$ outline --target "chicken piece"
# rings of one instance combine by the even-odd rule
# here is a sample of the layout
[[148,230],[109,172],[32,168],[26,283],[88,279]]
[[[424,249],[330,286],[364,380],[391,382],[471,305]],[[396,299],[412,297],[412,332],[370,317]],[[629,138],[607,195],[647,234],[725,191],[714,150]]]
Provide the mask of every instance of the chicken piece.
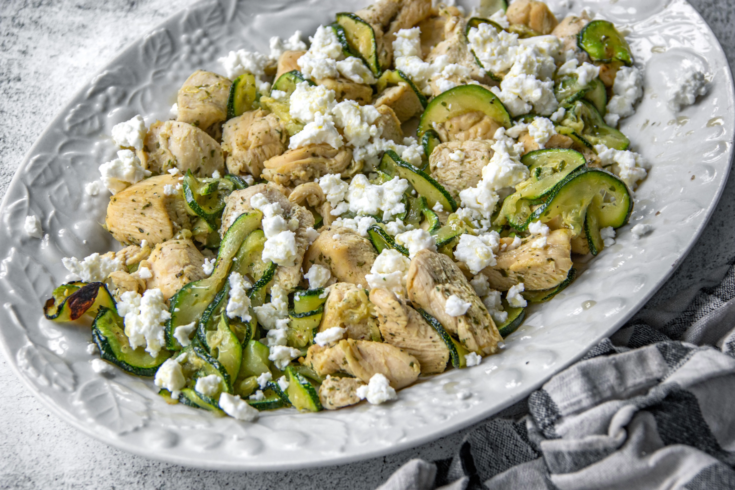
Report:
[[145,281],[134,275],[124,271],[113,271],[107,278],[105,282],[115,298],[119,300],[120,297],[123,293],[131,291],[141,294],[146,290],[146,285]]
[[124,244],[138,244],[145,240],[152,245],[171,239],[180,229],[190,229],[191,223],[183,197],[180,192],[168,197],[163,190],[166,185],[176,186],[180,181],[178,176],[162,175],[146,179],[127,188],[111,197],[108,205],[105,226],[115,239]]
[[267,160],[283,154],[287,150],[288,134],[284,126],[278,117],[263,110],[259,110],[247,112],[228,121],[224,126],[222,148],[227,154],[226,164],[229,172],[236,175],[252,174],[253,178],[259,178]]
[[169,299],[188,283],[202,279],[206,276],[202,267],[205,258],[190,239],[174,239],[156,245],[149,258],[140,264],[151,270],[152,277],[146,280],[147,289],[160,289],[165,299]]
[[330,269],[332,275],[340,282],[347,282],[367,288],[368,287],[365,275],[370,273],[371,268],[377,256],[375,249],[369,240],[361,236],[351,229],[338,226],[331,226],[321,231],[319,236],[308,249],[304,258],[304,271],[308,272],[312,265],[318,264]]
[[292,203],[307,207],[307,205],[321,215],[323,220],[323,224],[328,225],[335,221],[336,217],[330,214],[332,209],[330,203],[326,201],[326,198],[320,186],[314,182],[298,185],[291,193],[288,198]]
[[443,123],[436,124],[435,128],[442,142],[451,141],[487,140],[494,139],[495,132],[502,126],[498,122],[491,118],[481,111],[474,111],[456,116]]
[[[498,344],[502,339],[492,318],[481,300],[456,263],[444,254],[433,252],[425,249],[419,252],[412,260],[406,277],[408,298],[416,305],[422,308],[437,319],[449,333],[457,337],[462,344],[470,351],[484,355],[495,354],[498,349]],[[452,295],[456,295],[463,301],[471,304],[464,315],[452,316],[446,312],[446,301]]]
[[[562,41],[563,47],[563,53],[571,50],[576,53],[578,50],[578,35],[581,31],[591,20],[585,12],[580,16],[569,15],[560,23],[554,28],[551,34],[557,37]],[[585,53],[583,56],[587,59],[579,59],[580,63],[589,60]]]
[[380,341],[381,339],[376,319],[372,316],[368,296],[362,287],[349,283],[339,282],[329,287],[329,295],[324,307],[324,313],[320,325],[320,332],[333,327],[340,327],[345,329],[347,338],[359,340],[367,340]]
[[299,225],[295,232],[295,236],[297,248],[297,257],[294,265],[287,267],[279,266],[276,271],[275,281],[283,288],[290,291],[296,288],[302,277],[301,268],[304,255],[310,242],[308,230],[314,227],[314,216],[305,208],[293,203],[280,191],[278,186],[269,183],[256,185],[242,190],[235,191],[228,196],[222,218],[221,236],[223,236],[228,228],[241,214],[251,211],[250,199],[257,194],[263,194],[270,203],[278,203],[283,211],[283,216],[286,221],[294,218],[298,220]]
[[178,168],[184,175],[189,169],[197,177],[209,177],[216,171],[224,173],[224,159],[222,149],[219,144],[208,134],[202,130],[188,123],[173,121],[159,122],[155,123],[150,127],[144,143],[144,157],[146,168],[157,174],[162,174],[173,168]]
[[341,174],[352,161],[352,150],[346,147],[336,149],[325,143],[315,145],[310,145],[293,149],[265,161],[262,175],[264,179],[285,186],[295,186],[313,181],[327,174]]
[[534,0],[517,0],[508,7],[506,14],[510,23],[523,25],[543,35],[548,35],[557,27],[558,21],[545,3]]
[[331,347],[322,347],[318,345],[312,345],[308,350],[305,363],[311,366],[321,377],[341,372],[355,376],[366,384],[374,374],[384,374],[394,389],[400,389],[409,385],[416,381],[420,372],[420,363],[416,358],[392,345],[386,343],[347,339]]
[[621,62],[614,62],[606,64],[600,64],[600,71],[599,78],[608,89],[612,89],[617,75],[617,73],[622,66]]
[[[574,140],[568,136],[554,133],[544,146],[547,149],[558,148],[567,149],[572,147],[574,143]],[[518,139],[518,141],[524,144],[524,154],[541,149],[538,143],[528,132],[524,132]]]
[[459,202],[459,191],[477,186],[482,178],[482,170],[488,163],[494,154],[492,147],[493,142],[484,140],[473,140],[469,141],[454,141],[438,145],[433,151],[429,159],[430,163],[431,175]]
[[334,410],[359,403],[361,400],[357,395],[357,389],[366,384],[356,378],[344,377],[334,377],[328,376],[319,389],[319,398],[324,408],[328,410]]
[[424,108],[419,98],[411,87],[406,83],[402,82],[395,86],[387,88],[376,97],[372,104],[376,107],[386,106],[391,108],[395,114],[399,122],[402,123],[422,113]]
[[280,57],[278,61],[277,68],[277,72],[274,81],[276,81],[284,74],[295,70],[300,71],[300,68],[298,64],[298,59],[306,53],[306,51],[285,51]]
[[434,47],[445,40],[446,28],[447,22],[453,17],[463,17],[462,13],[454,6],[443,6],[436,14],[423,20],[418,26],[421,32],[420,38],[421,42],[422,58],[426,58]]
[[129,267],[135,265],[148,258],[151,252],[150,246],[146,243],[143,247],[136,245],[130,245],[113,254],[115,258],[120,259],[123,264]]
[[177,99],[178,112],[177,121],[190,124],[201,129],[217,140],[221,137],[221,124],[227,119],[227,105],[232,84],[229,79],[211,72],[197,70],[188,78],[179,91]]
[[481,272],[487,276],[491,288],[500,291],[506,291],[516,284],[523,283],[526,291],[536,291],[554,288],[564,281],[573,265],[571,258],[571,245],[572,231],[565,229],[559,229],[550,232],[546,240],[546,245],[542,248],[535,247],[538,236],[534,236],[527,240],[519,247],[510,251],[500,251],[496,257],[496,265],[488,267]]
[[381,115],[380,119],[375,123],[380,125],[383,129],[381,137],[386,140],[391,140],[398,144],[403,144],[404,138],[400,120],[397,117],[392,108],[386,105],[382,105],[376,109]]
[[424,319],[419,313],[392,292],[385,289],[373,289],[370,293],[370,300],[376,311],[380,330],[385,342],[390,344],[412,355],[420,362],[422,374],[427,375],[444,372],[450,357],[449,350],[439,335]]
[[344,79],[320,79],[316,83],[334,91],[337,102],[348,100],[353,100],[362,105],[371,103],[373,92],[371,86],[354,82]]

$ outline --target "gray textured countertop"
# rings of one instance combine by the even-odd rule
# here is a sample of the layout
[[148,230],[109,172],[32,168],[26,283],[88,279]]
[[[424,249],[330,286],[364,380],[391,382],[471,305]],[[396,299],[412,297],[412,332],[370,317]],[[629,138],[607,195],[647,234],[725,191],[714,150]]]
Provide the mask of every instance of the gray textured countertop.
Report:
[[[434,459],[448,457],[462,438],[462,432],[399,454],[355,464],[314,470],[256,474],[229,473],[197,470],[157,462],[119,451],[81,434],[50,414],[11,371],[5,359],[0,355],[0,385],[5,389],[0,401],[0,488],[216,488],[292,488],[298,485],[303,490],[322,488],[375,488],[405,461],[415,457]],[[0,6],[0,96],[0,189],[3,193],[25,154],[46,126],[79,88],[119,50],[176,11],[193,2],[189,0],[58,0],[54,2],[32,2],[28,0],[4,0]],[[676,314],[700,287],[717,284],[735,258],[735,228],[730,218],[735,210],[735,176],[731,175],[724,195],[709,225],[692,252],[672,278],[641,313],[651,323],[655,324]],[[725,49],[731,65],[735,62],[735,4],[728,0],[690,0],[711,26]],[[650,305],[656,305],[656,316],[651,313]]]

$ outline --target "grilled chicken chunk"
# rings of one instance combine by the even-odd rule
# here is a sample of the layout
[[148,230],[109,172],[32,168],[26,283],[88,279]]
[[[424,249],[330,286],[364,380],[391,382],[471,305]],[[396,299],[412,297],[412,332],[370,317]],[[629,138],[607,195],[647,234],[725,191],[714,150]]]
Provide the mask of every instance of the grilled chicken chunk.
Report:
[[410,86],[406,83],[402,82],[395,86],[387,88],[378,95],[374,100],[372,104],[376,107],[387,106],[392,109],[400,123],[404,122],[423,112],[423,107],[419,98]]
[[179,91],[177,100],[178,110],[178,121],[190,124],[203,130],[219,141],[221,134],[221,125],[227,118],[227,105],[232,83],[229,79],[211,72],[197,70],[188,78]]
[[[577,43],[578,35],[584,27],[588,24],[590,20],[586,13],[584,13],[579,17],[572,15],[568,16],[554,28],[551,34],[557,37],[562,41],[563,47],[563,53],[571,50],[576,53],[578,51],[578,47]],[[580,50],[580,53],[583,58],[578,61],[590,61],[586,54]]]
[[370,300],[376,310],[380,330],[385,342],[395,346],[413,356],[421,363],[421,373],[426,375],[444,372],[449,359],[449,351],[437,332],[423,319],[419,313],[392,292],[385,289],[373,289],[370,293]]
[[319,398],[324,408],[328,410],[334,410],[359,403],[361,400],[357,395],[357,389],[366,384],[356,378],[344,377],[333,377],[329,376],[321,385],[319,389]]
[[178,176],[162,175],[149,178],[131,186],[111,197],[107,210],[106,227],[115,239],[124,244],[138,244],[145,239],[151,246],[170,239],[181,229],[189,229],[191,225],[182,193],[171,196],[167,196],[163,190],[166,185],[176,186],[180,181]]
[[141,264],[151,269],[152,277],[146,280],[146,289],[153,289],[157,288],[161,290],[166,301],[188,283],[202,279],[206,276],[202,267],[205,258],[190,239],[174,239],[156,245],[149,258]]
[[255,111],[250,111],[228,121],[224,126],[222,148],[227,154],[226,164],[229,172],[236,175],[252,174],[254,178],[259,178],[264,167],[264,162],[274,157],[281,155],[287,150],[288,134],[281,121],[275,115],[259,109]]
[[376,109],[381,115],[380,119],[375,123],[381,125],[383,129],[381,137],[386,140],[391,140],[398,144],[403,144],[404,137],[400,121],[390,106],[382,105]]
[[451,33],[453,31],[445,29],[448,21],[456,22],[451,17],[463,17],[463,15],[455,6],[442,6],[435,14],[421,21],[418,25],[421,32],[421,54],[422,58],[426,58],[434,47],[444,40],[447,32]]
[[493,139],[497,130],[501,127],[499,123],[479,110],[454,117],[443,123],[436,124],[435,128],[442,142],[455,141],[486,140]]
[[546,245],[541,248],[536,248],[536,241],[543,238],[534,235],[519,247],[510,251],[499,252],[496,257],[496,265],[488,267],[481,272],[488,277],[491,288],[501,291],[506,291],[516,284],[523,282],[526,291],[533,291],[550,289],[559,285],[567,278],[569,271],[573,265],[571,258],[571,231],[566,229],[558,229],[550,232],[546,240]]
[[368,287],[365,275],[370,273],[371,268],[378,255],[370,241],[348,228],[331,226],[321,231],[319,236],[308,249],[304,258],[304,270],[306,274],[312,265],[318,264],[329,268],[333,276],[340,282],[347,282],[367,288]]
[[324,307],[324,313],[320,325],[320,332],[333,327],[340,327],[345,329],[346,337],[351,339],[381,341],[380,334],[376,319],[372,316],[368,296],[363,288],[354,284],[341,282],[332,285],[329,289],[329,295]]
[[[568,136],[559,134],[553,134],[544,146],[545,149],[560,148],[566,149],[571,148],[574,144],[574,140]],[[540,147],[537,141],[526,132],[519,136],[518,141],[524,144],[524,155],[529,152],[539,150]]]
[[331,215],[331,205],[326,200],[324,193],[318,183],[311,182],[300,185],[293,189],[288,198],[291,202],[305,207],[309,206],[313,210],[320,214],[323,220],[323,225],[329,225],[337,218]]
[[[437,319],[449,333],[457,337],[468,350],[484,355],[495,354],[498,349],[497,345],[502,339],[492,318],[479,297],[454,261],[445,255],[427,250],[422,250],[413,259],[406,278],[408,297],[415,305],[419,306]],[[462,301],[470,303],[470,307],[464,315],[454,317],[445,312],[447,299],[452,295],[457,295]]]
[[114,271],[106,278],[105,282],[115,298],[119,300],[120,297],[123,293],[131,291],[141,294],[145,291],[146,287],[145,281],[134,275],[124,271]]
[[322,347],[316,344],[309,347],[305,363],[311,366],[321,377],[341,372],[354,376],[367,384],[374,374],[383,374],[390,381],[390,385],[395,389],[400,389],[409,385],[416,381],[420,372],[420,364],[416,358],[387,343],[348,339],[341,341],[333,347]]
[[472,140],[468,141],[456,141],[440,144],[433,151],[429,159],[430,163],[431,175],[459,202],[459,194],[462,190],[477,186],[482,178],[482,169],[490,160],[494,154],[492,147],[493,142],[485,140]]
[[270,183],[256,185],[243,190],[234,191],[227,199],[222,218],[221,236],[223,236],[228,228],[240,215],[253,209],[250,203],[250,199],[257,194],[263,194],[270,203],[278,203],[283,211],[283,216],[287,221],[293,218],[298,219],[299,225],[295,232],[297,251],[297,258],[295,264],[289,267],[278,266],[276,273],[276,283],[286,290],[294,290],[301,280],[302,276],[301,270],[304,254],[310,243],[307,230],[314,227],[314,219],[312,214],[305,208],[289,201],[276,185]]
[[298,59],[306,53],[306,51],[285,51],[280,57],[278,61],[277,68],[277,72],[274,81],[277,81],[280,76],[291,71],[295,70],[300,71],[300,68],[298,64]]
[[221,146],[211,136],[202,130],[190,124],[177,121],[159,122],[152,124],[145,139],[143,157],[147,169],[158,174],[166,173],[170,168],[178,168],[183,174],[190,170],[197,177],[210,177],[214,171],[224,173],[224,159]]
[[558,21],[545,3],[534,0],[517,0],[508,7],[506,14],[510,23],[523,25],[543,35],[550,34],[558,26]]
[[264,162],[265,169],[262,174],[264,179],[285,186],[295,186],[306,183],[311,183],[316,179],[327,174],[341,174],[352,161],[352,150],[346,147],[335,149],[329,144],[324,143],[316,145],[310,145],[290,150],[269,159]]
[[352,100],[361,105],[369,104],[372,98],[372,87],[367,85],[340,78],[341,79],[322,79],[316,81],[317,85],[322,85],[329,89],[334,91],[337,102],[348,100]]

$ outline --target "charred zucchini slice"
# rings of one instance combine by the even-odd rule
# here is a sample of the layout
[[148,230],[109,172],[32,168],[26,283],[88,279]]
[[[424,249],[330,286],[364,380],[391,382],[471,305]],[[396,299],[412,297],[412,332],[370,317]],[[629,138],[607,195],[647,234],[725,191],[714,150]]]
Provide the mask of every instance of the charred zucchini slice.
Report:
[[86,314],[94,318],[102,307],[116,311],[116,304],[106,286],[100,282],[87,283],[81,282],[72,282],[55,288],[51,298],[46,301],[44,307],[44,314],[47,319],[57,322],[63,322],[74,321]]
[[601,20],[595,20],[586,25],[578,35],[578,44],[580,48],[587,52],[591,59],[596,62],[607,63],[618,61],[628,66],[632,66],[633,60],[630,48],[623,35],[618,32],[613,24],[607,21]]
[[241,115],[246,112],[253,110],[257,97],[257,92],[255,76],[250,73],[246,73],[237,77],[232,83],[227,105],[227,120]]
[[356,15],[352,13],[338,13],[336,16],[336,22],[344,29],[344,36],[352,52],[359,55],[377,78],[381,75],[381,70],[378,47],[375,33],[372,26]]
[[429,104],[421,118],[418,130],[418,134],[422,136],[436,124],[443,123],[454,117],[472,112],[481,111],[500,125],[508,129],[512,126],[511,118],[507,110],[499,98],[494,94],[480,85],[463,85],[451,89],[434,98]]

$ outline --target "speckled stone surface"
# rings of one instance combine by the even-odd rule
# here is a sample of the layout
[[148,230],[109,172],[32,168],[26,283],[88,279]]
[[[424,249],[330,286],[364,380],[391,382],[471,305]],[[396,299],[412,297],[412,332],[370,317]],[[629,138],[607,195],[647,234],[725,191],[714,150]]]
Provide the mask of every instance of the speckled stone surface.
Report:
[[[405,452],[360,463],[314,470],[273,473],[230,473],[195,470],[149,460],[118,451],[77,432],[50,414],[10,370],[5,359],[0,356],[0,386],[4,387],[0,405],[0,488],[227,488],[299,488],[303,490],[329,488],[375,488],[405,461],[415,457],[434,459],[448,457],[462,438],[464,431]],[[4,0],[0,6],[0,192],[4,192],[18,165],[37,137],[75,92],[119,50],[176,11],[193,2],[189,0],[62,0],[52,1]],[[735,258],[735,228],[731,217],[735,211],[735,177],[731,176],[722,199],[704,234],[672,278],[638,315],[655,326],[671,318],[684,307],[700,287],[717,284]],[[690,0],[712,27],[727,53],[731,66],[735,64],[735,4],[728,0]]]

